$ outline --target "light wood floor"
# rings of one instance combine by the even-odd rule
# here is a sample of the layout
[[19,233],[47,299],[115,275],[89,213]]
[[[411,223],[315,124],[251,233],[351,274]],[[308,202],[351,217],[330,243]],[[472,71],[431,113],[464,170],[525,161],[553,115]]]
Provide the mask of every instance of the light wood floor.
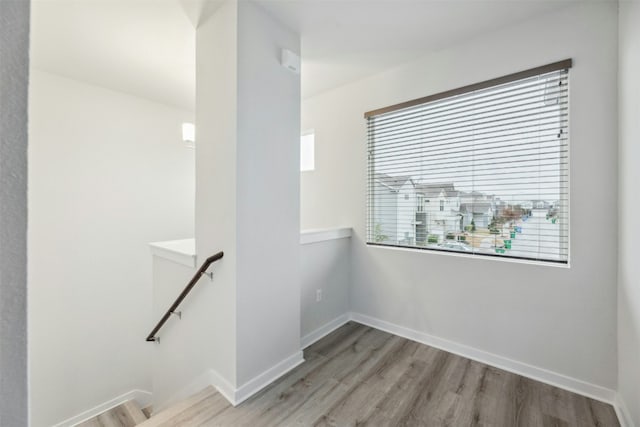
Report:
[[133,427],[147,420],[147,418],[134,401],[128,401],[120,405],[93,418],[79,424],[75,427]]
[[503,427],[570,426],[581,427],[598,426],[613,427],[619,424],[612,406],[374,329],[350,322],[305,350],[306,362],[251,399],[234,408],[219,394],[209,387],[178,408],[155,415],[141,426],[360,426],[494,426]]

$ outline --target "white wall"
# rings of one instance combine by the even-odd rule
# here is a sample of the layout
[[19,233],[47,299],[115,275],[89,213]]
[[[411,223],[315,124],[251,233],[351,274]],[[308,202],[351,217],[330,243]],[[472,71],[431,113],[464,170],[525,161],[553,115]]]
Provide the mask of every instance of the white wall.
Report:
[[[152,357],[149,361],[152,366],[152,386],[154,411],[160,410],[186,397],[179,394],[188,388],[188,383],[201,374],[205,369],[200,367],[207,366],[209,354],[198,349],[208,346],[208,337],[202,332],[202,321],[210,311],[210,305],[216,292],[216,284],[206,276],[201,279],[178,309],[182,314],[182,318],[172,316],[157,334],[160,338],[160,344],[151,344]],[[176,263],[158,256],[153,257],[153,319],[160,319],[196,272],[194,268]],[[200,391],[188,389],[188,394]],[[207,329],[215,329],[207,323]]]
[[194,151],[184,147],[181,138],[181,121],[193,120],[192,113],[43,72],[33,70],[30,88],[29,211],[29,330],[31,403],[32,425],[36,427],[53,424],[134,389],[150,390],[150,346],[144,339],[156,320],[151,318],[151,259],[147,242],[189,237],[193,236],[194,194]]
[[299,209],[300,76],[290,72],[279,64],[280,48],[299,51],[299,39],[250,2],[229,0],[212,17],[197,28],[197,121],[199,145],[197,156],[196,239],[199,260],[222,249],[226,254],[218,267],[215,284],[218,291],[209,316],[214,327],[207,331],[210,341],[203,345],[205,353],[211,351],[210,366],[237,389],[300,350]]
[[300,165],[300,75],[290,71],[280,64],[280,52],[282,48],[300,53],[300,37],[273,19],[253,3],[240,1],[238,11],[238,120],[237,161],[237,315],[237,383],[241,385],[300,351]]
[[[303,338],[349,312],[349,290],[351,270],[351,245],[350,238],[340,238],[302,244],[300,248],[301,270],[301,337]],[[321,301],[317,301],[316,294],[317,290],[321,290]]]
[[619,136],[619,223],[618,320],[618,340],[619,370],[618,375],[619,393],[635,425],[640,426],[640,267],[638,260],[640,253],[638,246],[640,239],[640,227],[637,216],[640,207],[637,184],[640,180],[640,171],[637,166],[640,161],[640,147],[638,143],[640,139],[640,83],[638,79],[640,71],[640,2],[635,1],[629,2],[624,1],[620,3],[619,18],[619,115],[620,119]]
[[190,360],[192,375],[183,377],[183,381],[189,381],[206,370],[213,369],[231,384],[235,385],[236,357],[236,286],[236,163],[237,103],[236,99],[237,85],[237,7],[231,2],[225,2],[217,12],[199,25],[196,32],[196,122],[198,146],[196,156],[196,208],[195,229],[197,261],[198,266],[209,256],[222,250],[226,255],[218,264],[213,294],[208,300],[210,310],[199,314],[201,318],[199,331],[203,338],[198,347],[190,350],[201,354],[202,358]]
[[[575,5],[510,28],[505,28],[433,54],[415,62],[305,100],[303,104],[303,128],[313,128],[316,133],[316,172],[303,178],[302,228],[327,227],[338,224],[354,225],[351,306],[352,311],[610,389],[616,389],[616,294],[617,118],[616,113],[617,5],[609,1]],[[571,84],[571,268],[554,267],[366,246],[366,129],[363,113],[370,110],[572,57]]]
[[27,122],[29,50],[29,17],[30,1],[10,2],[0,2],[0,314],[0,425],[28,426],[27,367],[27,208]]

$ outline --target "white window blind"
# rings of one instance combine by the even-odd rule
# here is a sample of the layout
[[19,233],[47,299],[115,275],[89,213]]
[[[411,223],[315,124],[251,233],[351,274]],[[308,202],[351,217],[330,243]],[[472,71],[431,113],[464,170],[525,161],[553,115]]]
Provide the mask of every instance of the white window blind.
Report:
[[567,263],[569,253],[569,71],[571,59],[374,111],[365,114],[368,124],[368,209],[367,242],[373,244]]

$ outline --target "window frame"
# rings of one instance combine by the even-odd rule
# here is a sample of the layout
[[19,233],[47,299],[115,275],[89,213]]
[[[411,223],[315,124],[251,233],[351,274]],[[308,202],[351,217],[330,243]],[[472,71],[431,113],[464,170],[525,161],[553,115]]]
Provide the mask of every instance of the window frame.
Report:
[[[566,249],[566,257],[561,251],[559,260],[536,257],[506,255],[499,253],[472,253],[442,248],[411,246],[389,243],[379,243],[373,236],[374,210],[372,206],[374,183],[374,164],[369,154],[367,163],[368,173],[367,204],[367,229],[365,242],[369,246],[386,247],[449,254],[458,256],[493,259],[558,266],[569,266],[571,253],[570,248],[570,182],[568,182],[570,175],[570,155],[567,153],[566,164],[566,183],[562,184],[561,180],[558,187],[562,192],[563,188],[567,193],[560,193],[561,201],[566,201],[566,214],[567,222],[565,226],[566,238],[561,234],[559,251]],[[572,58],[557,62],[458,88],[366,112],[363,117],[367,120],[373,117],[426,104],[438,100],[442,100],[484,89],[489,89],[513,82],[558,71],[565,71],[569,80],[569,70],[573,64]],[[567,106],[567,123],[565,128],[569,129],[569,106]],[[569,138],[568,137],[565,145],[569,154]],[[440,200],[440,212],[444,211],[442,207],[444,200]],[[417,208],[415,214],[427,211]],[[569,98],[569,90],[567,89],[567,104]],[[428,202],[427,198],[423,198],[424,203]],[[416,239],[418,234],[416,229],[415,233]],[[426,231],[427,236],[431,233]],[[448,241],[444,240],[443,244]]]
[[[301,133],[300,138],[300,173],[307,172],[312,172],[316,170],[315,153],[316,155],[315,136],[315,129],[309,129]],[[313,165],[309,168],[304,168],[303,155],[303,148],[304,138],[312,135],[311,152],[311,156],[310,163]]]

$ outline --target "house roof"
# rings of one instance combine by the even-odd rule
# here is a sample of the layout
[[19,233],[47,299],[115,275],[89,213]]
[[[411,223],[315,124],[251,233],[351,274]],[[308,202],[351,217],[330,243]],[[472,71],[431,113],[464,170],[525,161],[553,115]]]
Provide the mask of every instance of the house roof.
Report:
[[416,184],[415,186],[417,194],[423,194],[427,198],[438,197],[443,191],[447,197],[457,197],[459,193],[455,188],[453,183],[437,183],[433,184]]
[[490,210],[492,207],[491,203],[487,202],[476,202],[474,203],[461,203],[460,207],[460,211],[462,212],[478,214],[483,214]]
[[534,208],[548,208],[550,205],[550,203],[544,200],[531,200],[530,202],[532,203]]
[[376,173],[374,177],[375,177],[375,181],[388,188],[393,191],[398,191],[409,181],[414,182],[411,180],[411,176],[391,176],[386,174],[380,173]]
[[464,199],[468,200],[477,201],[492,201],[498,199],[494,194],[486,194],[482,192],[474,190],[470,192],[460,191],[459,196]]

